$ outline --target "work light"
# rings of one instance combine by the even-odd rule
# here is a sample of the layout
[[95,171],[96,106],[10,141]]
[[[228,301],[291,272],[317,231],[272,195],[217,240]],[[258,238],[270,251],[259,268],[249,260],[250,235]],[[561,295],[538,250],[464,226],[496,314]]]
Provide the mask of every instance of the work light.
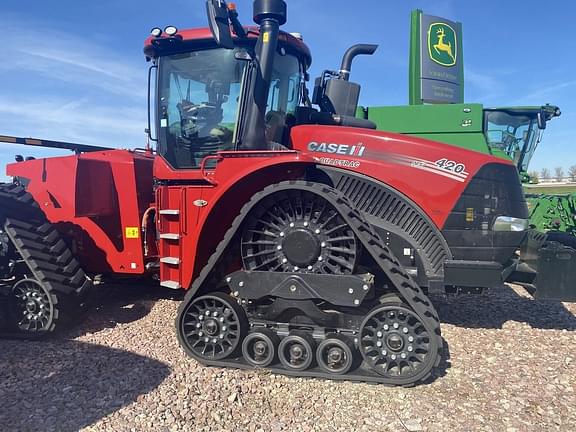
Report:
[[174,26],[169,26],[165,28],[164,31],[168,36],[174,36],[178,31],[178,29]]

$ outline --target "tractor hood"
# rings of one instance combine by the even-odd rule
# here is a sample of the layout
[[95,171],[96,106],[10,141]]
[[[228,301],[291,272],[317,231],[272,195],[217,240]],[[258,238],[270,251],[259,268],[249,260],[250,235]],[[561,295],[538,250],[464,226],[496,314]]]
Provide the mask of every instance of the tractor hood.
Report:
[[406,135],[355,128],[313,125],[293,127],[291,134],[293,148],[313,157],[318,163],[356,172],[382,182],[401,192],[422,207],[439,227],[443,226],[453,207],[471,180],[487,164],[498,164],[505,170],[513,170],[516,177],[515,167],[511,162],[489,155],[471,151],[458,147]]

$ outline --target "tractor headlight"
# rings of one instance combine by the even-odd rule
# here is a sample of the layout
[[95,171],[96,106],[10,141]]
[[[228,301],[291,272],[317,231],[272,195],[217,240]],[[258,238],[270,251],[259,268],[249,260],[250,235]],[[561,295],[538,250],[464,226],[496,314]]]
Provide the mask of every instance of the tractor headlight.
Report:
[[164,33],[165,33],[169,36],[173,36],[177,34],[178,30],[175,26],[169,26],[164,29]]
[[494,223],[493,230],[503,232],[501,231],[514,232],[521,232],[527,230],[529,227],[529,220],[525,219],[518,218],[506,216],[500,216],[496,218]]

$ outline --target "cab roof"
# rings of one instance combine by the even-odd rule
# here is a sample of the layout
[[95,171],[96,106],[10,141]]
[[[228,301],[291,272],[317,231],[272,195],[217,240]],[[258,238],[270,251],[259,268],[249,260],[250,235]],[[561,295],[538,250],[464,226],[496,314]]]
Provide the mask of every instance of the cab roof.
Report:
[[[201,49],[213,48],[217,47],[216,43],[209,28],[200,28],[179,30],[176,35],[172,36],[163,35],[159,37],[149,36],[146,40],[144,46],[144,52],[147,58],[150,59],[177,53]],[[303,41],[284,31],[280,31],[279,36],[279,46],[284,47],[288,52],[296,55],[304,59],[306,68],[310,67],[312,60],[310,51],[308,47]],[[254,26],[244,27],[247,34],[247,39],[240,39],[233,33],[234,42],[239,46],[254,45],[259,36],[259,28]]]

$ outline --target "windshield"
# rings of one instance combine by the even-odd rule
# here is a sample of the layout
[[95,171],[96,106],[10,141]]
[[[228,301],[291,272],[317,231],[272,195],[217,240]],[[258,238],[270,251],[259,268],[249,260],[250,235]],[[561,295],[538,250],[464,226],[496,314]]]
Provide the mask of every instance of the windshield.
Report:
[[160,61],[159,88],[159,116],[160,136],[159,151],[174,168],[189,168],[198,167],[203,158],[220,150],[231,150],[233,147],[241,88],[246,63],[235,59],[235,50],[221,49],[212,49],[162,57]]
[[541,138],[541,131],[538,127],[537,117],[537,113],[530,115],[525,113],[521,114],[514,114],[509,112],[493,110],[485,112],[485,133],[488,144],[495,153],[504,152],[516,165],[519,171],[526,172],[531,159]]

